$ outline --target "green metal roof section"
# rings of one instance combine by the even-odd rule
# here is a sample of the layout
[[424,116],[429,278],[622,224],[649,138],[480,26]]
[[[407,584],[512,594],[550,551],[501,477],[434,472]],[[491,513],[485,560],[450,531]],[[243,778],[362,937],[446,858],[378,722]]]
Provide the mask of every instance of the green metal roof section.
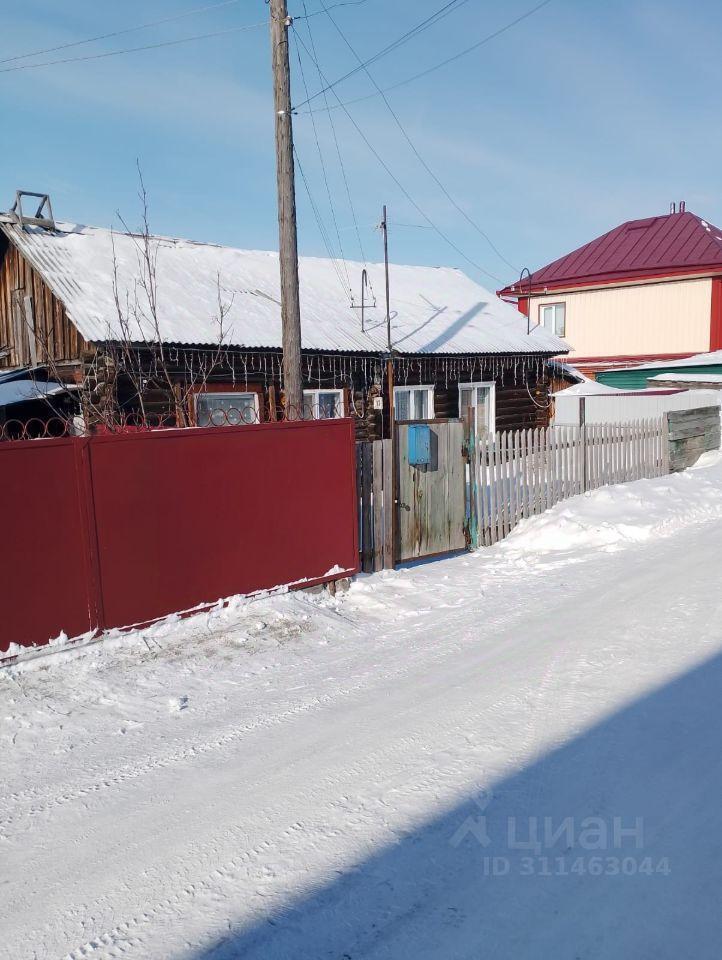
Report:
[[[643,369],[620,369],[596,373],[596,380],[606,385],[625,390],[637,390],[646,388],[648,379],[662,373],[679,374],[722,374],[722,364],[697,365],[689,366],[666,366],[662,364],[658,367],[650,367]],[[656,386],[665,387],[665,383],[661,383]]]

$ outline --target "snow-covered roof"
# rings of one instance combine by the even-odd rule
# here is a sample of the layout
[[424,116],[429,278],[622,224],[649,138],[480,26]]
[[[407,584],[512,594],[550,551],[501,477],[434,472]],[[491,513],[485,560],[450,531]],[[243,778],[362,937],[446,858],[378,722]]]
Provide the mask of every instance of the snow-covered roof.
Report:
[[[157,313],[162,340],[169,343],[206,344],[218,343],[219,285],[221,301],[230,306],[225,319],[225,344],[251,348],[281,348],[279,262],[275,252],[241,250],[204,243],[158,237],[151,243],[157,255]],[[405,354],[454,353],[565,353],[570,347],[540,326],[527,335],[527,320],[514,308],[455,268],[390,265],[392,347]],[[114,252],[121,303],[137,301],[140,320],[132,324],[132,340],[154,340],[147,298],[139,287],[141,238],[100,228],[60,223],[54,232],[35,226],[21,229],[0,215],[0,226],[63,303],[71,321],[88,342],[122,338],[113,289]],[[365,265],[377,305],[366,307],[364,334],[361,330],[360,303],[361,263],[302,257],[299,264],[303,348],[312,350],[377,352],[386,350],[383,264]],[[357,309],[351,309],[346,270]]]
[[659,382],[686,382],[701,383],[722,384],[722,374],[670,373],[656,375],[649,378],[650,381]]
[[623,368],[629,370],[636,370],[653,369],[675,367],[700,366],[722,364],[722,350],[706,352],[675,360],[662,360],[652,361],[631,367]]
[[55,381],[39,382],[29,379],[19,379],[0,383],[0,407],[35,400],[62,393],[68,389],[63,385]]

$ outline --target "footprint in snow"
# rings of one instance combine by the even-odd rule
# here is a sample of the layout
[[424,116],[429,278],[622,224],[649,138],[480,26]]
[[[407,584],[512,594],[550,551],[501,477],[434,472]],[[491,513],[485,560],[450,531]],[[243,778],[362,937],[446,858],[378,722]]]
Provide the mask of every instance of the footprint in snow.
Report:
[[179,712],[187,708],[189,704],[189,699],[187,695],[180,695],[182,696],[169,698],[169,708],[170,712]]

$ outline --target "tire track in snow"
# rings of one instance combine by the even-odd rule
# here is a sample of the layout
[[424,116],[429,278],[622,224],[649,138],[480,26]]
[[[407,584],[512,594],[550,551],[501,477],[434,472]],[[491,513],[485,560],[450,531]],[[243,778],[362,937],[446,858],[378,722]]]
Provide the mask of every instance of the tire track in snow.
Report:
[[[41,801],[20,814],[0,816],[0,838],[24,819],[38,817],[57,807],[81,801],[182,762],[191,761],[198,757],[220,751],[241,741],[256,731],[287,722],[311,710],[323,708],[362,691],[378,681],[378,676],[371,670],[359,683],[336,690],[333,694],[316,697],[273,715],[259,717],[231,730],[225,734],[164,755],[147,756],[137,764],[126,764],[83,786],[75,789],[67,787],[60,792],[55,789],[30,788],[24,791],[18,791],[0,799],[0,808],[7,808],[10,801],[18,805],[28,801]],[[441,648],[430,645],[424,651],[425,662],[431,667],[457,654],[465,642],[462,638],[452,647]],[[384,679],[401,679],[418,666],[412,657],[402,660],[398,669],[384,674]],[[416,619],[412,627],[386,633],[387,641],[402,635],[414,635],[419,627]],[[445,628],[467,619],[468,612],[447,618]],[[484,625],[497,628],[501,622],[507,623],[509,616]]]
[[[321,837],[308,822],[296,821],[270,839],[265,839],[212,869],[200,879],[190,882],[185,877],[175,891],[72,950],[64,955],[62,960],[81,960],[90,956],[100,960],[131,955],[129,949],[144,951],[145,937],[142,932],[150,924],[164,918],[182,914],[184,905],[199,894],[218,892],[220,887],[239,882],[238,872],[249,868],[272,849],[284,849],[288,843],[293,843],[296,857],[306,847],[316,848],[324,839],[333,837],[333,831],[328,829]],[[395,757],[408,758],[423,735],[419,734],[398,739],[393,745],[368,753],[364,759],[340,768],[335,775],[324,777],[321,782],[327,790],[339,787],[341,783],[369,776],[381,761],[387,761]],[[348,793],[323,802],[323,815],[317,810],[316,820],[329,825],[332,812],[342,815],[344,823],[355,823],[371,802],[389,806],[376,798],[365,797],[350,804]],[[206,858],[210,859],[216,852],[229,845],[246,841],[246,836],[238,826],[230,829],[207,845]],[[434,771],[421,777],[414,777],[410,784],[405,776],[405,793],[416,794],[439,788],[438,772]],[[462,726],[455,722],[440,725],[436,722],[433,729],[450,737]],[[399,779],[404,771],[414,767],[413,762],[399,765],[396,773]],[[482,710],[470,716],[472,721],[478,721],[486,711]],[[458,767],[465,767],[465,760],[460,756],[454,764]],[[141,952],[137,956],[146,957],[147,953]]]

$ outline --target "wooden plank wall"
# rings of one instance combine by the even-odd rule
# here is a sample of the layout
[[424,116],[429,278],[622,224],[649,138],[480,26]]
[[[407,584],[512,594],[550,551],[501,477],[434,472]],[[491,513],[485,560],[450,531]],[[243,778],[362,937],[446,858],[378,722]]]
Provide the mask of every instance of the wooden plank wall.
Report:
[[669,411],[666,415],[670,455],[670,468],[672,472],[678,472],[694,464],[704,452],[715,450],[720,448],[720,408],[715,406],[687,410]]
[[11,367],[45,362],[49,359],[60,361],[78,359],[88,346],[75,327],[68,319],[62,303],[55,297],[42,279],[4,235],[0,234],[0,348],[7,347],[11,353],[0,362],[0,367]]

